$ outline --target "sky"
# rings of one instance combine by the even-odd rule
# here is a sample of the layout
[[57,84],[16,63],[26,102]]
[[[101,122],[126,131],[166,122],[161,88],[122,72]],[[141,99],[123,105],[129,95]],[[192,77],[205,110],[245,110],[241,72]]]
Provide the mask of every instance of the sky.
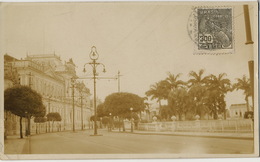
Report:
[[[22,3],[2,4],[1,9],[1,55],[8,54],[19,59],[25,58],[27,54],[55,54],[61,57],[62,61],[67,61],[72,58],[77,67],[76,69],[78,76],[92,76],[92,67],[86,66],[87,74],[82,73],[84,64],[90,62],[89,54],[92,46],[96,46],[99,57],[98,62],[103,63],[106,67],[106,74],[102,73],[102,67],[98,68],[99,76],[110,77],[114,77],[119,69],[122,75],[120,79],[120,88],[122,92],[128,92],[137,94],[143,97],[152,84],[166,78],[168,72],[175,74],[182,73],[180,79],[187,81],[189,78],[188,74],[192,70],[197,72],[201,69],[205,69],[205,75],[214,74],[226,73],[228,78],[234,83],[236,78],[240,78],[244,75],[249,76],[248,67],[248,61],[253,59],[253,45],[245,45],[246,38],[242,3],[233,6],[235,51],[233,54],[215,55],[194,55],[194,48],[195,44],[188,34],[188,26],[193,5],[187,3],[159,2],[127,2],[113,3]],[[101,79],[97,81],[97,96],[104,101],[105,97],[110,94],[118,91],[117,81],[112,79]],[[226,100],[228,108],[230,104],[245,103],[242,91],[237,91],[227,94]],[[84,82],[90,89],[93,95],[93,80],[84,80]],[[254,18],[254,6],[250,5],[250,16]],[[252,27],[256,27],[256,23],[251,19]],[[208,6],[213,5],[207,2],[202,3]],[[253,41],[255,39],[253,30],[252,30]],[[223,2],[216,5],[223,5]],[[226,6],[231,6],[227,2]]]

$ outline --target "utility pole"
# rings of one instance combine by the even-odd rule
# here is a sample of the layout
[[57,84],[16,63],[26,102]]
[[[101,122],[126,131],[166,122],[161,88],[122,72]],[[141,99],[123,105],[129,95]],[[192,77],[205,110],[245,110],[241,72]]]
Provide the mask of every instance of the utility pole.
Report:
[[[250,17],[248,5],[243,5],[244,13],[245,26],[246,32],[246,42],[245,44],[247,45],[254,44],[253,40],[252,39],[251,30]],[[253,107],[252,110],[254,113],[254,105],[255,107],[254,102],[254,61],[251,57],[249,61],[248,60],[248,64],[249,72],[250,82],[252,97],[252,103]],[[253,57],[253,52],[252,50],[252,54],[250,53]],[[251,48],[253,48],[252,46]]]
[[118,92],[120,92],[120,76],[123,76],[121,75],[120,75],[120,71],[118,71],[117,80],[118,78]]
[[[49,96],[48,101],[48,113],[50,113],[50,100],[51,96]],[[50,132],[50,121],[48,121],[48,132]]]
[[81,101],[81,130],[83,130],[84,129],[83,124],[84,126],[83,119],[83,97],[82,93],[80,97]]
[[[27,124],[27,130],[26,128],[27,132],[27,135],[30,135],[30,116],[29,113],[27,117],[26,116],[28,123],[27,121],[28,126]],[[31,89],[32,87],[32,78],[33,74],[32,76],[31,72],[28,73],[30,74],[26,74],[29,76],[28,81],[28,85]]]
[[73,116],[72,119],[73,123],[72,128],[73,126],[73,132],[75,132],[75,114],[74,116],[75,111],[74,98],[74,89],[75,85],[74,78],[71,78],[71,82],[72,86],[71,89],[72,87],[72,110],[73,108],[72,112]]

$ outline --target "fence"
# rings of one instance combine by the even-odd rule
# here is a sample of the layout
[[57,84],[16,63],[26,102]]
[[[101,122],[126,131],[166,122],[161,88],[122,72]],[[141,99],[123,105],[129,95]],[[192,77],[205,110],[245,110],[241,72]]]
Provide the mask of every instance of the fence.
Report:
[[[71,130],[72,132],[72,127],[73,127],[72,123],[67,123],[65,124],[61,122],[53,122],[55,123],[49,122],[48,121],[44,123],[35,123],[31,122],[31,130],[30,128],[31,134],[32,134],[52,132],[69,131]],[[93,129],[94,126],[90,124],[93,124],[91,123],[86,123],[83,125],[83,129]],[[75,123],[75,130],[81,130],[82,128],[81,123]],[[97,121],[98,125],[100,125],[99,122],[98,123]]]
[[[30,131],[31,135],[38,134],[46,133],[51,132],[68,131],[72,130],[72,123],[66,123],[66,126],[64,123],[60,122],[56,122],[52,123],[53,122],[38,123],[34,123],[32,120],[30,126]],[[19,135],[20,133],[20,125],[19,121],[17,122],[5,122],[5,134],[6,136]],[[28,128],[28,123],[27,119],[23,119],[22,124],[22,131],[23,135],[26,135],[26,131]],[[83,129],[93,129],[93,125],[90,124],[92,123],[86,123],[83,125]],[[81,130],[81,123],[75,123],[75,130]]]
[[187,121],[183,121],[163,122],[143,123],[139,123],[138,126],[138,130],[151,131],[156,131],[161,132],[166,131],[170,131],[175,132],[173,131],[180,132],[253,132],[253,121],[250,119],[243,119],[239,120],[205,120]]

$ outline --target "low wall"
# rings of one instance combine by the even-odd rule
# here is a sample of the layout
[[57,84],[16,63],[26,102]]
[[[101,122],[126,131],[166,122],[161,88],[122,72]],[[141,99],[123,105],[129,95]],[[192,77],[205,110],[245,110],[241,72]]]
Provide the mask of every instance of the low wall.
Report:
[[156,131],[160,132],[165,131],[173,131],[179,132],[177,131],[184,132],[184,131],[191,132],[253,132],[253,121],[250,119],[243,119],[239,120],[205,120],[187,121],[183,121],[163,122],[143,123],[139,123],[138,126],[138,130],[149,131]]

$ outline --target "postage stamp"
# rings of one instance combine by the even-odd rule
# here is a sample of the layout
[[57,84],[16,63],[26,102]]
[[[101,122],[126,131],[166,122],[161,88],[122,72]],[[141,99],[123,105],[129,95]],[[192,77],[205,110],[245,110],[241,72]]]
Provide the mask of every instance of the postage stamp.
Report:
[[194,54],[230,54],[234,53],[234,41],[233,34],[234,36],[233,16],[233,12],[231,7],[195,7],[190,17],[194,21],[190,22],[194,24],[189,26],[193,26],[193,29],[189,29],[190,36],[195,43],[194,46]]

